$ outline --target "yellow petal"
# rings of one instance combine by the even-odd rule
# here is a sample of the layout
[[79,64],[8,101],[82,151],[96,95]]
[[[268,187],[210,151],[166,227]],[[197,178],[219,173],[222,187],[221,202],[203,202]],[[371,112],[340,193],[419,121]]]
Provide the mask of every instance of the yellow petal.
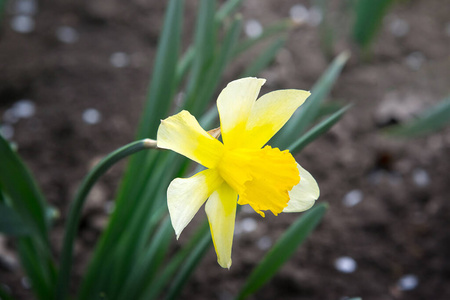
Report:
[[243,141],[243,147],[261,148],[265,144],[278,132],[291,117],[298,107],[303,104],[305,100],[309,97],[310,92],[301,90],[279,90],[264,95],[256,101],[251,112],[246,128],[246,137]]
[[220,94],[218,98],[217,103],[221,124],[222,137],[225,145],[229,148],[233,148],[236,144],[238,147],[242,140],[242,135],[245,130],[247,122],[262,85],[265,83],[265,79],[249,78],[244,78],[230,82],[224,90]]
[[199,163],[208,168],[213,168],[217,163],[222,155],[224,145],[210,135],[200,126],[195,117],[186,111],[181,111],[181,112],[164,120],[162,120],[157,133],[157,146],[164,149],[169,149],[181,154]]
[[289,192],[300,180],[298,171],[295,160],[287,150],[281,151],[278,149],[267,146],[262,149],[242,149],[226,150],[218,168],[220,175],[239,195],[239,199],[238,203],[242,205],[249,204],[257,212],[264,216],[263,210],[270,210],[276,215],[281,212],[286,207],[289,200]]
[[290,199],[286,208],[284,208],[283,212],[299,212],[304,211],[312,207],[320,195],[320,191],[317,183],[311,174],[303,168],[298,164],[297,165],[300,175],[300,181],[289,193]]
[[231,259],[231,254],[236,214],[237,198],[237,194],[228,184],[224,183],[210,196],[207,202],[205,208],[210,226],[212,238],[217,255],[219,265],[224,268],[230,268],[232,262]]
[[182,231],[192,219],[199,209],[212,193],[221,185],[223,181],[215,170],[207,169],[189,178],[175,178],[170,184],[167,191],[167,203],[172,225],[178,238]]

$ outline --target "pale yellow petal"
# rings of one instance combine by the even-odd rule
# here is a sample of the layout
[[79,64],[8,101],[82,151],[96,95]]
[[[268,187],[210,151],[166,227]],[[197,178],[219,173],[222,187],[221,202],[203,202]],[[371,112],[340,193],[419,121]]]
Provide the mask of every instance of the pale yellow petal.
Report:
[[312,207],[320,195],[320,191],[317,183],[311,174],[303,168],[298,164],[297,165],[300,175],[300,182],[295,186],[292,189],[289,193],[290,199],[286,208],[284,208],[283,212],[299,212],[304,211]]
[[223,148],[223,144],[214,138],[201,127],[195,117],[186,111],[181,111],[181,112],[164,120],[162,120],[157,133],[157,147],[165,149],[169,149],[181,154],[199,163],[208,168],[214,168],[222,155]]
[[298,107],[302,105],[309,96],[311,92],[300,90],[279,90],[264,95],[256,101],[249,117],[246,128],[246,138],[242,141],[245,143],[241,146],[255,148],[260,148],[270,140],[284,125],[291,117]]
[[242,139],[242,135],[245,130],[247,122],[262,85],[265,83],[265,79],[249,78],[244,78],[230,82],[224,90],[220,94],[217,101],[217,104],[220,117],[222,137],[226,147],[233,148],[241,143]]
[[182,231],[192,219],[199,209],[212,193],[221,185],[223,181],[215,170],[207,169],[189,178],[175,178],[170,184],[167,191],[167,200],[168,208],[172,224],[178,239]]
[[205,208],[210,226],[212,238],[217,255],[219,265],[224,268],[230,268],[232,262],[231,259],[231,254],[236,214],[237,198],[237,194],[228,184],[224,183],[210,196],[206,204]]

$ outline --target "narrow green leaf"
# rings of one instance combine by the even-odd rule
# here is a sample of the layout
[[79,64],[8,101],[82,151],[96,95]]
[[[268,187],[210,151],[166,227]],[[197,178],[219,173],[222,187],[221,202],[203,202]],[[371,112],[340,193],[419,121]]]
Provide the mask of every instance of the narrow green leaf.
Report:
[[6,289],[1,285],[0,286],[0,299],[3,300],[14,300],[14,299]]
[[161,272],[159,276],[152,279],[148,281],[147,286],[139,299],[142,300],[149,300],[158,298],[163,290],[168,284],[177,270],[191,253],[195,252],[201,241],[210,235],[209,230],[209,225],[206,220],[196,231],[194,235],[189,239],[188,243],[181,248],[167,263],[167,264]]
[[161,36],[159,42],[152,76],[150,84],[148,97],[139,128],[138,135],[138,139],[145,138],[151,138],[156,137],[156,133],[160,120],[165,118],[170,107],[175,90],[174,81],[175,83],[177,64],[181,40],[181,32],[183,17],[183,5],[184,1],[180,0],[171,0],[168,5]]
[[279,22],[274,23],[270,25],[266,28],[263,31],[259,36],[252,38],[247,39],[239,44],[239,45],[235,50],[233,56],[236,57],[240,55],[259,43],[273,37],[277,37],[281,34],[285,33],[291,28],[295,25],[291,20],[287,19]]
[[299,152],[307,145],[313,141],[331,128],[334,124],[338,122],[342,116],[352,105],[347,105],[315,126],[307,132],[300,138],[293,143],[288,147],[289,151],[294,154]]
[[48,235],[47,237],[48,226],[46,218],[46,209],[45,202],[31,174],[15,151],[11,149],[9,144],[0,134],[0,157],[1,161],[0,168],[0,186],[3,192],[8,196],[11,201],[11,205],[20,217],[41,236],[43,243],[48,245]]
[[355,11],[356,13],[356,18],[355,23],[353,29],[353,37],[356,42],[361,46],[365,48],[368,47],[378,31],[379,28],[382,23],[384,17],[393,1],[391,0],[379,0],[375,1],[356,1]]
[[294,223],[290,227],[280,238],[263,259],[256,267],[247,280],[237,297],[237,299],[244,299],[255,292],[271,278],[275,275],[278,270],[294,253],[298,247],[309,235],[312,231],[320,222],[327,209],[327,204],[319,204],[304,214]]
[[441,102],[423,113],[413,120],[404,124],[389,127],[385,132],[390,135],[395,136],[411,138],[432,133],[442,128],[446,125],[450,123],[450,96]]
[[10,207],[0,202],[0,232],[13,236],[22,236],[30,234],[31,232],[30,228],[26,224],[16,212]]
[[216,22],[220,23],[231,14],[242,4],[243,0],[228,0],[222,5],[216,15]]
[[261,53],[243,73],[240,77],[252,77],[256,76],[263,70],[272,62],[276,55],[279,51],[284,45],[286,41],[286,37],[283,37],[278,39],[274,42]]
[[165,299],[169,300],[177,298],[181,292],[183,287],[187,282],[193,272],[212,244],[210,235],[204,235],[204,236],[194,249],[190,256],[186,259],[185,263],[182,267],[173,281],[172,284],[168,290],[168,293]]
[[311,91],[311,95],[301,107],[295,112],[293,116],[286,124],[280,132],[273,138],[272,143],[277,145],[281,148],[285,149],[289,146],[293,138],[301,135],[308,128],[319,112],[323,102],[330,92],[349,56],[348,52],[344,52],[337,56],[313,87]]

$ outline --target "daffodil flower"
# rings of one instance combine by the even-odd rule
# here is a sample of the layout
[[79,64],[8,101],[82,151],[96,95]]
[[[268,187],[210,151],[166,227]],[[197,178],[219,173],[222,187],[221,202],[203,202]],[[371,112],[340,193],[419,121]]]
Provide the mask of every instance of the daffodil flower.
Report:
[[232,82],[220,93],[217,102],[221,125],[220,127],[223,143],[204,130],[189,112],[183,111],[162,121],[157,134],[157,144],[159,148],[170,149],[195,161],[207,168],[189,178],[176,178],[170,184],[167,193],[168,208],[173,227],[178,238],[184,229],[204,203],[219,264],[224,268],[231,268],[231,253],[237,204],[243,205],[248,204],[264,218],[264,211],[270,211],[275,215],[284,212],[298,212],[310,209],[319,195],[319,188],[313,177],[297,163],[288,150],[283,151],[265,145],[273,135],[279,131],[311,93],[300,90],[280,90],[269,93],[256,100],[265,79],[243,78]]

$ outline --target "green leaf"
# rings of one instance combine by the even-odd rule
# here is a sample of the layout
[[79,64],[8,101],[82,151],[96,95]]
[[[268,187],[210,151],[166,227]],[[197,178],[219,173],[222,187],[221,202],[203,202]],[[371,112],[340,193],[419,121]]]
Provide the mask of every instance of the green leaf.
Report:
[[450,96],[441,102],[430,109],[421,114],[418,118],[407,123],[389,127],[385,132],[390,135],[394,136],[405,137],[409,138],[429,134],[435,132],[442,128],[446,125],[450,123]]
[[240,77],[252,77],[256,76],[263,70],[272,62],[276,55],[279,51],[284,45],[287,39],[283,37],[278,39],[274,42],[261,53],[243,73]]
[[13,236],[22,236],[30,234],[30,229],[16,212],[10,207],[0,202],[0,232]]
[[309,235],[312,231],[320,222],[327,209],[327,204],[319,204],[304,214],[294,223],[290,227],[281,237],[262,260],[256,267],[248,278],[244,286],[238,294],[237,299],[244,299],[255,292],[271,278],[275,275],[278,270],[295,252],[298,247]]
[[355,23],[353,27],[353,37],[356,42],[362,47],[367,48],[371,42],[374,38],[379,29],[384,17],[393,1],[389,0],[363,1],[361,0],[360,1],[356,1],[356,5],[355,9],[356,13],[356,19]]
[[223,4],[219,10],[216,15],[216,22],[220,23],[224,21],[225,17],[226,18],[232,13],[242,4],[243,0],[228,0]]
[[335,59],[313,87],[310,96],[302,106],[294,113],[293,117],[289,120],[281,131],[272,139],[272,143],[278,145],[284,149],[289,146],[293,138],[301,135],[310,125],[319,113],[322,104],[330,92],[349,56],[348,52],[343,52],[337,57]]
[[280,34],[285,33],[294,26],[293,22],[288,19],[272,24],[263,30],[263,32],[259,36],[252,38],[247,39],[239,44],[239,45],[235,50],[233,56],[236,57],[240,55],[248,50],[257,44],[263,41],[273,37],[278,37]]
[[294,154],[299,152],[307,145],[319,137],[324,133],[329,130],[332,126],[338,122],[342,116],[352,105],[347,105],[324,120],[322,121],[307,132],[300,138],[288,147],[289,151]]
[[44,244],[48,244],[48,236],[47,238],[48,225],[46,215],[46,207],[45,202],[31,174],[15,151],[11,149],[9,144],[0,134],[0,187],[5,195],[6,194],[11,201],[10,205],[21,218],[25,222],[39,234]]
[[174,299],[178,297],[187,281],[190,277],[196,267],[209,249],[212,244],[210,235],[204,235],[204,236],[194,249],[191,254],[186,260],[184,264],[173,281],[172,284],[168,290],[168,293],[165,299],[169,300]]

